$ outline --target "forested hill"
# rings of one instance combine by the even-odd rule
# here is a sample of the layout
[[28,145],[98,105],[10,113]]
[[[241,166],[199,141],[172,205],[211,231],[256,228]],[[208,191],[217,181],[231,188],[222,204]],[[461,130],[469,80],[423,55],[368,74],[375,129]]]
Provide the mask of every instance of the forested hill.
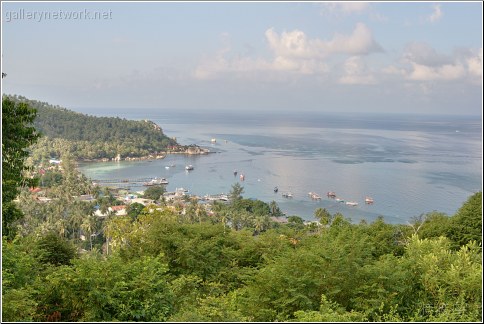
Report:
[[140,121],[129,120],[116,117],[96,117],[72,111],[65,108],[34,100],[30,100],[21,96],[7,96],[12,100],[19,102],[24,102],[37,109],[37,117],[34,124],[37,130],[41,133],[42,137],[50,140],[63,139],[69,142],[72,153],[79,159],[115,158],[119,153],[121,157],[138,157],[153,154],[170,149],[175,149],[179,146],[175,140],[165,135],[160,127],[153,122],[148,120]]

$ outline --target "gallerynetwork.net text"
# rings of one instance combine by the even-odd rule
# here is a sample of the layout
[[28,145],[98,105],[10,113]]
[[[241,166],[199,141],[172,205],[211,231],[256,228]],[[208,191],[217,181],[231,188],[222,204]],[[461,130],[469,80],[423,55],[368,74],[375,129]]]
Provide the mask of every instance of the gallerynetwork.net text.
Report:
[[51,11],[31,11],[23,9],[13,11],[5,11],[5,17],[4,15],[5,22],[10,22],[16,20],[32,20],[37,22],[41,22],[47,20],[107,20],[112,19],[112,10],[100,11],[92,11],[87,9],[74,11],[61,10]]

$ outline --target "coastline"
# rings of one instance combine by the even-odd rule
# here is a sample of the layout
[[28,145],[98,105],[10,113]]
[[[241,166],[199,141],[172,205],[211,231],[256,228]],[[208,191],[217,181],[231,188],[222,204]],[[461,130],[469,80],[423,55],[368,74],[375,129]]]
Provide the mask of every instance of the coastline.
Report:
[[144,156],[136,157],[129,157],[129,156],[122,158],[118,153],[118,157],[110,158],[88,159],[84,158],[78,159],[78,162],[88,163],[91,162],[110,162],[115,161],[113,162],[122,161],[139,161],[158,160],[163,159],[169,154],[175,154],[198,155],[205,155],[211,153],[216,153],[207,148],[203,148],[197,145],[189,145],[185,150],[181,151],[162,151]]

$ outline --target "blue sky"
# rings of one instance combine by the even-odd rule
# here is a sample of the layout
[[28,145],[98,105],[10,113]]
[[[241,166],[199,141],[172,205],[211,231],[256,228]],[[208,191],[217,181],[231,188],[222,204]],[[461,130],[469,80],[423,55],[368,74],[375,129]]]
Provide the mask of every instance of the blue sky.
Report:
[[8,74],[2,81],[2,93],[17,94],[80,111],[93,108],[144,109],[176,109],[275,110],[298,110],[336,112],[392,112],[463,114],[482,115],[482,2],[474,2],[210,2],[2,2],[2,71]]

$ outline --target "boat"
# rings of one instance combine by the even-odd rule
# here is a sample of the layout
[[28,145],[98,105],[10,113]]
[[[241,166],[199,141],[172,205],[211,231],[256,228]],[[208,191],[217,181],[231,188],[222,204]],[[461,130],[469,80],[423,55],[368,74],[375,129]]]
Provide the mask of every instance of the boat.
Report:
[[193,170],[194,169],[193,165],[188,165],[184,168],[188,171]]
[[167,179],[163,178],[156,178],[158,177],[154,178],[149,181],[144,183],[143,185],[146,186],[160,185],[164,185],[169,183]]
[[365,203],[368,204],[373,204],[374,201],[373,198],[367,196],[366,198],[365,196]]
[[274,193],[277,193],[278,191],[278,187],[276,187],[278,186],[274,187]]
[[243,181],[245,180],[245,177],[242,173],[240,176],[240,180]]
[[237,170],[234,170],[233,173],[235,177],[237,174]]
[[340,198],[339,198],[334,199],[338,202],[345,203],[345,200]]
[[292,193],[288,192],[284,193],[281,195],[286,198],[292,198],[293,197]]
[[214,138],[212,138],[211,141],[211,143],[216,143],[216,139]]
[[312,192],[309,192],[308,194],[311,199],[316,200],[320,200],[321,198],[321,196],[316,193]]
[[356,202],[348,201],[347,200],[346,205],[352,206],[356,206],[359,204]]
[[328,192],[327,195],[328,198],[336,198],[336,196],[335,192]]

